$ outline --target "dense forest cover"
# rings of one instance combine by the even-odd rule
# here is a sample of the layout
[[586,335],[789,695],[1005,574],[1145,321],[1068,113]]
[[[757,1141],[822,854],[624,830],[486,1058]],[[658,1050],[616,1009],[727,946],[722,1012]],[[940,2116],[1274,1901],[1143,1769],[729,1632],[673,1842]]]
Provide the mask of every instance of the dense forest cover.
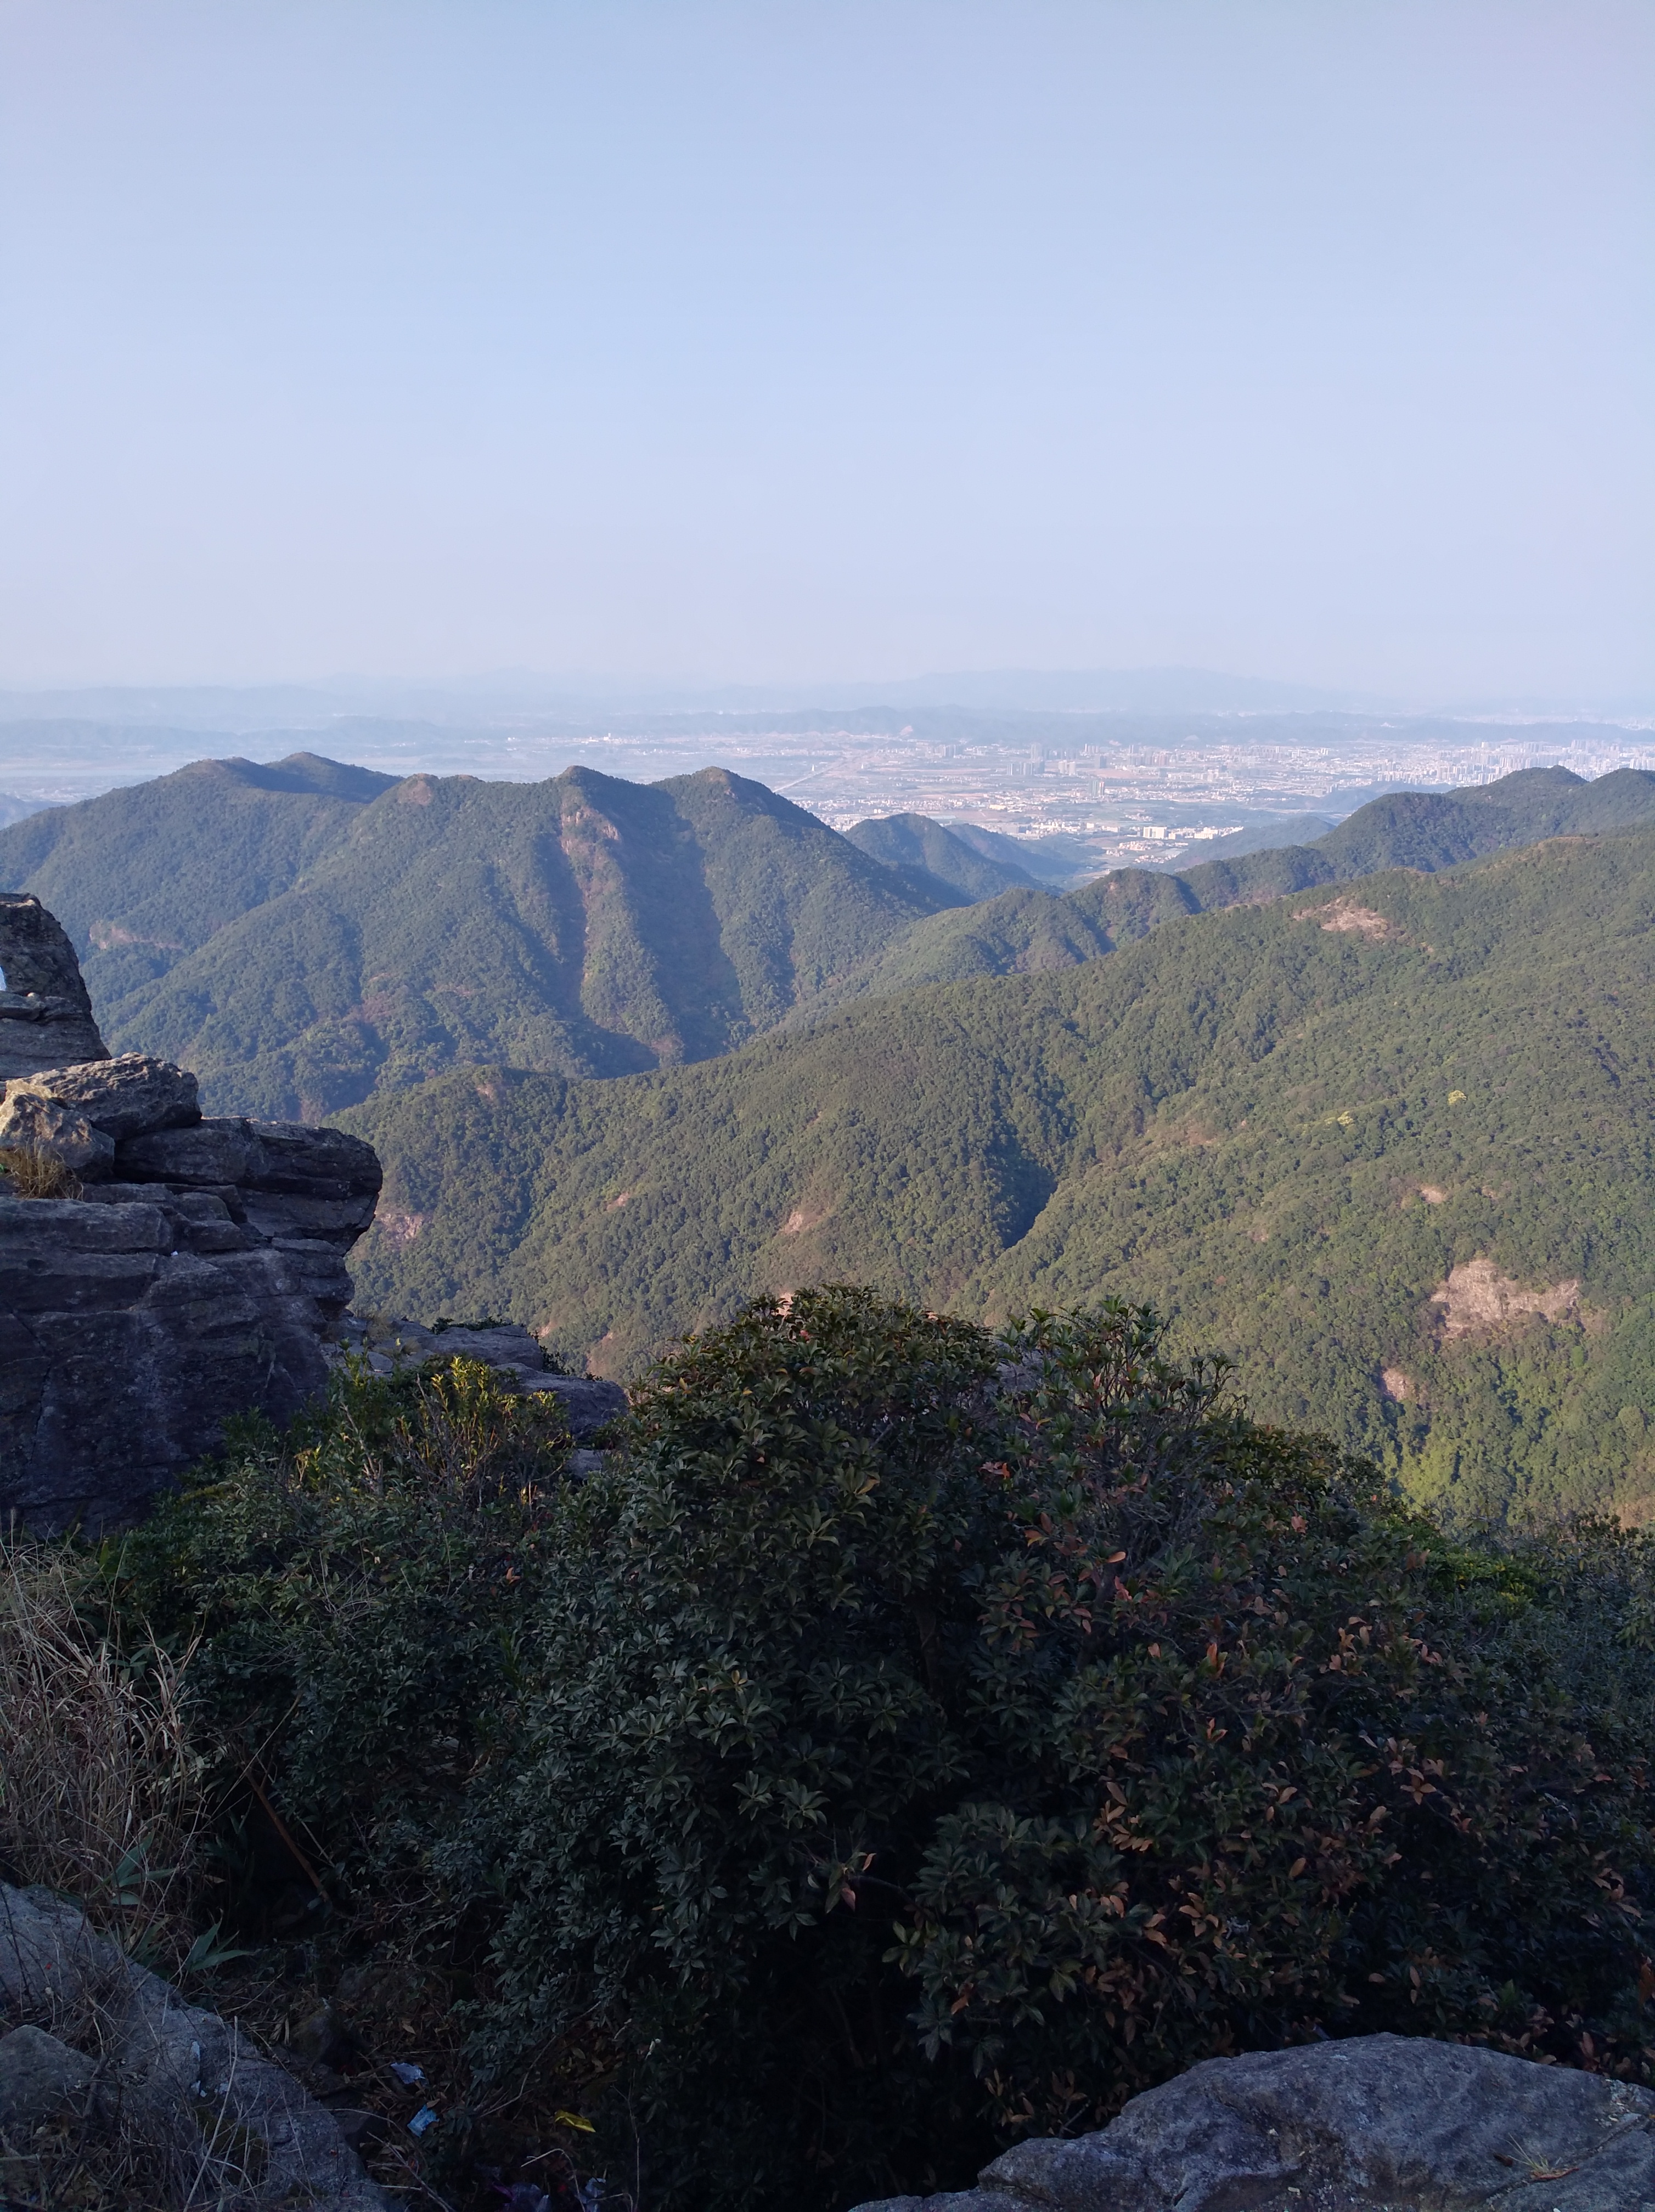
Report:
[[42,816],[0,836],[0,878],[42,896],[82,947],[95,1010],[112,1048],[148,1050],[194,1069],[210,1109],[316,1121],[374,1090],[419,1080],[458,1060],[602,1076],[717,1054],[775,1024],[863,961],[897,929],[964,896],[922,871],[887,867],[764,787],[713,769],[647,787],[580,768],[533,786],[420,775],[396,782],[302,757],[268,770],[243,763],[204,763],[158,782]]
[[103,1033],[114,1048],[153,1051],[194,1069],[210,1110],[311,1120],[459,1066],[494,1064],[587,1078],[714,1057],[778,1024],[805,1022],[846,1001],[934,981],[1074,965],[1135,941],[1161,921],[1399,866],[1433,869],[1552,836],[1628,827],[1655,814],[1655,776],[1626,769],[1589,784],[1560,769],[1528,771],[1480,789],[1378,799],[1313,844],[1209,861],[1180,874],[1121,870],[1063,896],[1037,884],[1061,840],[1025,840],[910,815],[858,824],[846,837],[762,786],[715,769],[644,787],[580,768],[538,785],[486,783],[467,776],[391,778],[302,753],[271,765],[213,760],[0,830],[0,885],[35,892],[64,924],[78,948]]
[[1463,1519],[1589,1507],[1644,1513],[1655,1496],[1655,1314],[1652,1309],[1655,831],[1551,843],[1434,877],[1402,873],[1171,923],[1123,952],[1062,971],[930,988],[863,1005],[718,1061],[604,1084],[471,1070],[345,1117],[386,1158],[387,1199],[354,1262],[362,1303],[424,1316],[505,1310],[544,1329],[566,1358],[627,1375],[675,1337],[729,1316],[746,1296],[836,1279],[985,1319],[1115,1293],[1164,1308],[1173,1346],[1223,1352],[1263,1417],[1323,1430]]
[[1325,835],[1303,844],[1279,844],[1168,872],[1120,871],[1064,894],[1016,890],[964,914],[946,912],[909,927],[826,993],[830,1003],[910,988],[916,983],[1064,966],[1131,942],[1165,918],[1263,901],[1397,867],[1431,872],[1562,835],[1597,834],[1655,823],[1655,773],[1622,769],[1591,782],[1556,767],[1518,772],[1488,785],[1443,793],[1400,793],[1373,799]]
[[[961,2186],[997,2142],[1100,2123],[1135,2091],[1214,2052],[1382,2030],[1457,2038],[1646,2080],[1654,1609],[1649,1538],[1600,1524],[1548,1539],[1455,1543],[1324,1440],[1258,1427],[1237,1412],[1212,1362],[1169,1363],[1147,1315],[1117,1307],[995,1334],[854,1291],[818,1291],[753,1307],[654,1373],[600,1473],[573,1482],[552,1407],[505,1397],[481,1368],[352,1381],[287,1440],[250,1431],[137,1533],[73,1566],[85,1637],[172,1680],[210,1785],[189,1881],[220,1972],[220,2002],[277,2033],[325,1995],[360,2087],[397,2116],[429,2100],[437,2124],[396,2159],[467,2212],[517,2181],[607,2177],[607,2196],[678,2212],[745,2212],[782,2200],[819,2212],[903,2190]],[[0,1850],[29,1849],[29,1808],[0,1802]],[[401,2103],[386,2058],[414,2055],[427,2079]]]
[[[946,889],[970,901],[989,900],[1007,890],[1036,886],[1039,878],[1018,860],[987,854],[946,826],[920,814],[905,813],[859,822],[844,833],[850,842],[889,866],[920,870]],[[999,845],[1013,845],[1015,841],[1001,836]]]

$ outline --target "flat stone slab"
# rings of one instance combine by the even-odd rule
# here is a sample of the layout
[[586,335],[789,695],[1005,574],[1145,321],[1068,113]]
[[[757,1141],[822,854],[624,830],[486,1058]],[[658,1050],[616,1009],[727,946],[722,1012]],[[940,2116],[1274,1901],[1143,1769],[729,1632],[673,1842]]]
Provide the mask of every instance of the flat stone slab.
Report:
[[198,1080],[193,1073],[149,1055],[135,1053],[42,1071],[8,1084],[7,1103],[28,1093],[50,1099],[82,1115],[93,1127],[116,1139],[189,1126],[201,1121]]
[[1016,2146],[987,2167],[970,2191],[883,2200],[857,2212],[1655,2212],[1655,2092],[1606,2078],[1451,2043],[1381,2035],[1206,2062],[1130,2101],[1108,2129],[1071,2140],[1035,2139]]

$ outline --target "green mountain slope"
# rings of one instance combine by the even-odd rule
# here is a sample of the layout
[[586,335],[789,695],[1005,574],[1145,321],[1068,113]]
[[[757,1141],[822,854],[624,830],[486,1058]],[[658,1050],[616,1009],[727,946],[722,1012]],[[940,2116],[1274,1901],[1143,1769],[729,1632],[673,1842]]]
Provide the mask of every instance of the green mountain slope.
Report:
[[507,1308],[607,1372],[628,1371],[672,1336],[720,1317],[746,1295],[837,1278],[977,1315],[1117,1293],[1156,1300],[1176,1316],[1176,1340],[1229,1351],[1256,1411],[1329,1431],[1463,1514],[1655,1500],[1655,831],[1538,847],[1436,878],[1390,872],[1336,898],[1327,892],[1172,921],[1116,957],[1052,972],[930,988],[848,1009],[802,1034],[762,1039],[731,1058],[603,1085],[475,1072],[380,1100],[346,1120],[380,1146],[389,1172],[381,1222],[358,1252],[362,1301],[426,1314]]
[[956,895],[957,903],[990,899],[1003,892],[1037,885],[1037,877],[1018,862],[987,855],[945,825],[922,815],[911,812],[861,821],[843,834],[861,850],[890,867],[919,870],[937,890]]
[[288,890],[316,861],[337,848],[362,808],[392,785],[395,778],[301,753],[266,767],[240,759],[198,762],[171,775],[37,814],[0,830],[0,884],[37,894],[64,925],[81,955],[84,974],[100,1018],[119,1024],[121,1002],[204,943],[226,922]]
[[394,785],[333,825],[330,845],[285,889],[245,909],[115,998],[94,999],[111,1046],[152,1050],[197,1071],[215,1108],[317,1120],[384,1085],[419,1081],[458,1061],[606,1075],[717,1054],[770,1026],[855,966],[902,926],[937,908],[936,896],[868,859],[816,819],[759,786],[715,770],[646,787],[580,769],[532,787],[419,775]]
[[[1120,871],[1071,891],[1033,902],[1015,891],[978,907],[967,920],[950,912],[916,923],[831,993],[832,1004],[971,975],[1004,975],[1092,957],[1143,933],[1131,920],[1121,929],[1104,919],[1101,942],[1096,904],[1101,884],[1134,884],[1118,894],[1124,912],[1136,907],[1147,927],[1183,913],[1256,902],[1396,867],[1436,870],[1564,834],[1598,834],[1655,821],[1655,773],[1622,769],[1591,783],[1561,768],[1521,771],[1490,785],[1444,794],[1403,793],[1378,798],[1311,844],[1280,846],[1214,859],[1181,872]],[[1177,888],[1161,900],[1141,887],[1151,878]]]

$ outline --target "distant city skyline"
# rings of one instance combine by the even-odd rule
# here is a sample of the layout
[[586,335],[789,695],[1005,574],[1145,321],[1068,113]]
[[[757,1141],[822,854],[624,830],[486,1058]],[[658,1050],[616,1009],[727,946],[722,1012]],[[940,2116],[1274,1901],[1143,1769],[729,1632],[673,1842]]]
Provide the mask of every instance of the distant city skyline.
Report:
[[1655,706],[1655,298],[1647,282],[1655,196],[1655,9],[1623,0],[847,0],[814,9],[772,0],[9,0],[0,19],[0,690],[259,686],[423,688],[595,684],[599,696],[755,693],[817,701],[921,683],[924,672],[1233,672],[1230,685],[1365,706],[1634,714]]

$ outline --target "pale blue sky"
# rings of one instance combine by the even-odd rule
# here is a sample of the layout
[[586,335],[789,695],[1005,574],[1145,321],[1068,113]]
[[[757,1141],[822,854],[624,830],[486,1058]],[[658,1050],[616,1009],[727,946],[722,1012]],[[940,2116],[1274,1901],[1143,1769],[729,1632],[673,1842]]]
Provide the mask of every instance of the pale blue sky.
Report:
[[1594,0],[0,0],[0,684],[455,675],[500,667],[763,680],[908,675],[928,668],[1200,665],[1438,699],[1482,694],[1653,701],[1655,6]]

